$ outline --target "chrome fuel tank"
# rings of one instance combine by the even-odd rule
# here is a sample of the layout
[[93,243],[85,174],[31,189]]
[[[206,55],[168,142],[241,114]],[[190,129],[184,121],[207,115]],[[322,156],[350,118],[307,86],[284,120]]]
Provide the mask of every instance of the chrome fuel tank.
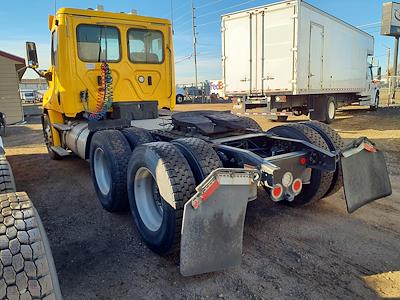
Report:
[[65,142],[69,149],[71,150],[77,155],[83,159],[86,159],[86,151],[87,141],[90,131],[89,131],[87,122],[81,122],[77,123],[73,123],[70,125],[71,129],[65,133]]

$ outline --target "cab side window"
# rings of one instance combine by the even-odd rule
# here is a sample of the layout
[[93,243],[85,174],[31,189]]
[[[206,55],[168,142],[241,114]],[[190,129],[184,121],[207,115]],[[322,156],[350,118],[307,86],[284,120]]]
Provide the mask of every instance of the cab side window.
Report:
[[57,58],[58,40],[58,36],[57,31],[53,31],[51,37],[51,62],[52,66],[56,66],[57,64]]

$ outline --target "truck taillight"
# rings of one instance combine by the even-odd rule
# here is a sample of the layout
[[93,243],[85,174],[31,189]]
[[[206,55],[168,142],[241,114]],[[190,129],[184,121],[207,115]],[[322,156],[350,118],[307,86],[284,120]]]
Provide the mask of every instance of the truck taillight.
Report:
[[299,159],[299,163],[304,166],[305,165],[307,164],[307,158],[306,157],[302,157]]
[[274,186],[271,191],[271,194],[274,200],[279,200],[281,197],[283,193],[283,188],[281,184],[278,184],[274,185]]
[[296,195],[299,194],[302,188],[302,180],[298,178],[294,180],[292,184],[292,190]]

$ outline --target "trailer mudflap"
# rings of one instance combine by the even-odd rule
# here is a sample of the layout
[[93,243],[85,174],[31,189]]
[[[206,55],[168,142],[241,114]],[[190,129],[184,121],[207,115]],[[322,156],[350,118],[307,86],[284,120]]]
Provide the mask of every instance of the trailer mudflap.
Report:
[[247,204],[251,197],[250,193],[252,184],[256,186],[260,178],[260,173],[256,170],[219,168],[215,170],[196,188],[197,192],[184,206],[183,221],[181,235],[180,270],[182,275],[187,276],[222,270],[239,265],[241,262],[242,250],[243,230]]
[[383,152],[379,151],[371,141],[364,137],[354,141],[342,151],[341,164],[343,174],[345,198],[348,212],[351,213],[364,205],[381,198],[388,196],[392,193],[391,185],[384,157]]

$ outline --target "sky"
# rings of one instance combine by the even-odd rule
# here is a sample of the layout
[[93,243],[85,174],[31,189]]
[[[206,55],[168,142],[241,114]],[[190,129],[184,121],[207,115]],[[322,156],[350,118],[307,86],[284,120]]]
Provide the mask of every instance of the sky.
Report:
[[[2,2],[0,13],[0,49],[25,58],[25,41],[32,41],[36,42],[41,69],[46,69],[50,62],[50,37],[48,29],[48,15],[54,14],[55,7],[94,8],[99,4],[104,6],[105,11],[122,12],[129,12],[135,8],[139,15],[167,18],[171,19],[171,0],[146,0],[138,1],[116,0],[55,0],[0,0]],[[222,14],[275,2],[275,0],[193,0],[195,11],[198,36],[198,69],[199,81],[207,80],[220,79],[222,71],[221,62],[221,45],[220,18]],[[391,47],[393,59],[394,38],[381,36],[379,24],[381,17],[381,11],[383,0],[308,0],[307,2],[353,25],[358,26],[375,37],[375,62],[382,66],[383,74],[387,68],[387,47]],[[192,42],[192,17],[191,0],[172,0],[174,31],[174,40],[177,83],[194,83],[194,72]],[[25,78],[35,78],[35,74],[30,70],[26,72]]]

